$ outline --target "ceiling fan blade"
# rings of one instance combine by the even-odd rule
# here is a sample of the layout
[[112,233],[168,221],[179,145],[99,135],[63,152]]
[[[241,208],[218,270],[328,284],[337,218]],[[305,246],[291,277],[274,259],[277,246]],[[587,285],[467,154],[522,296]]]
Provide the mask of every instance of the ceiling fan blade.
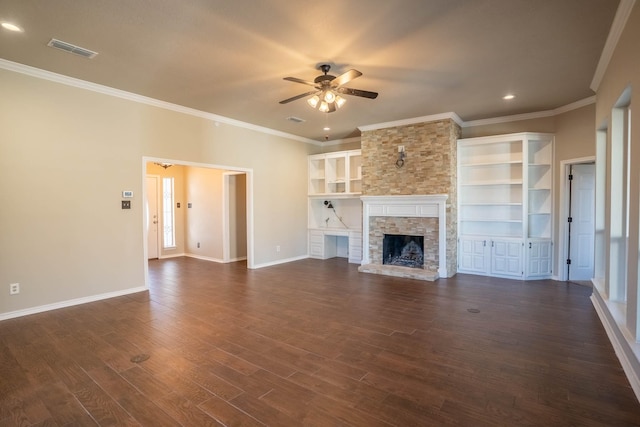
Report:
[[279,102],[281,104],[285,104],[299,99],[317,93],[317,91],[315,90],[313,91],[312,91],[305,93],[286,99]]
[[312,82],[309,82],[298,78],[292,77],[286,77],[282,79],[284,80],[304,84],[312,86],[316,86],[316,83]]
[[335,88],[341,86],[358,77],[362,75],[360,71],[352,69],[338,76],[331,81],[331,86]]
[[335,90],[339,93],[349,95],[357,96],[366,98],[373,99],[377,98],[378,94],[377,92],[373,92],[369,91],[355,89],[349,88],[340,87]]

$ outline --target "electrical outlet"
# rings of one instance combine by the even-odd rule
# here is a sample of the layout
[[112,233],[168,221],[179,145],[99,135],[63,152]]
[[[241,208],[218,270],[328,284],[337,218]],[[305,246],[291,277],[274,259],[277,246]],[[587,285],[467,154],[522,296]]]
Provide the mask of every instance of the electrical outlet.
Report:
[[276,252],[280,253],[278,252],[280,252],[280,247],[278,244],[276,247]]
[[131,209],[131,201],[127,200],[122,200],[121,205],[122,209]]
[[399,146],[398,147],[398,152],[403,152],[405,151],[405,147],[401,145]]
[[14,283],[9,285],[9,291],[10,295],[15,295],[20,293],[20,284],[18,283]]

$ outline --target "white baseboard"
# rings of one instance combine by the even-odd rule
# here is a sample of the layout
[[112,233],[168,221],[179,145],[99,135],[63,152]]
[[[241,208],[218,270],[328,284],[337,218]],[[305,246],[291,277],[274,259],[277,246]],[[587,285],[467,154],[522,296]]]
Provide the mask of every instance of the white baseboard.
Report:
[[285,259],[278,260],[266,263],[259,264],[255,264],[252,269],[257,269],[267,267],[283,264],[309,258],[309,256],[307,255],[302,255],[302,256]]
[[220,263],[224,263],[225,262],[221,259],[211,257],[201,256],[199,255],[186,253],[184,256],[197,259],[203,260]]
[[591,300],[617,356],[637,398],[640,402],[640,344],[634,341],[624,329],[620,327],[616,321],[615,316],[607,305],[607,301],[603,298],[598,289],[594,287]]
[[56,303],[39,306],[0,314],[0,321],[39,313],[68,307],[107,299],[126,295],[140,292],[147,291],[147,287],[137,287],[135,288],[130,288],[125,290],[101,294],[69,300],[63,301]]
[[158,258],[159,259],[165,259],[182,257],[187,256],[185,253],[178,253],[180,254],[175,254],[163,255]]

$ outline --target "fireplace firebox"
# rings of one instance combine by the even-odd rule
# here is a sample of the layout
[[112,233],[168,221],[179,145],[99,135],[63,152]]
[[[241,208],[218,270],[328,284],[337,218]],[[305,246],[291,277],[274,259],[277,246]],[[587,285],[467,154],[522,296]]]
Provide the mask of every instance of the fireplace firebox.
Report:
[[423,268],[424,264],[424,237],[420,236],[384,234],[383,241],[383,264],[407,267],[412,268]]

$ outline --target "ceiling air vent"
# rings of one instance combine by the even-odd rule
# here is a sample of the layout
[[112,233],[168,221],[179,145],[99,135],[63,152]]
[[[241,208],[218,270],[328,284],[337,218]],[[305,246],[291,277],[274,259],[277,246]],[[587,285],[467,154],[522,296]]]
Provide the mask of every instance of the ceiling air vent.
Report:
[[87,58],[91,59],[95,57],[98,53],[75,45],[56,39],[52,38],[47,45],[47,46],[62,50],[67,52]]
[[297,123],[301,123],[306,121],[305,120],[301,118],[293,116],[289,116],[291,117],[287,117],[287,120]]

